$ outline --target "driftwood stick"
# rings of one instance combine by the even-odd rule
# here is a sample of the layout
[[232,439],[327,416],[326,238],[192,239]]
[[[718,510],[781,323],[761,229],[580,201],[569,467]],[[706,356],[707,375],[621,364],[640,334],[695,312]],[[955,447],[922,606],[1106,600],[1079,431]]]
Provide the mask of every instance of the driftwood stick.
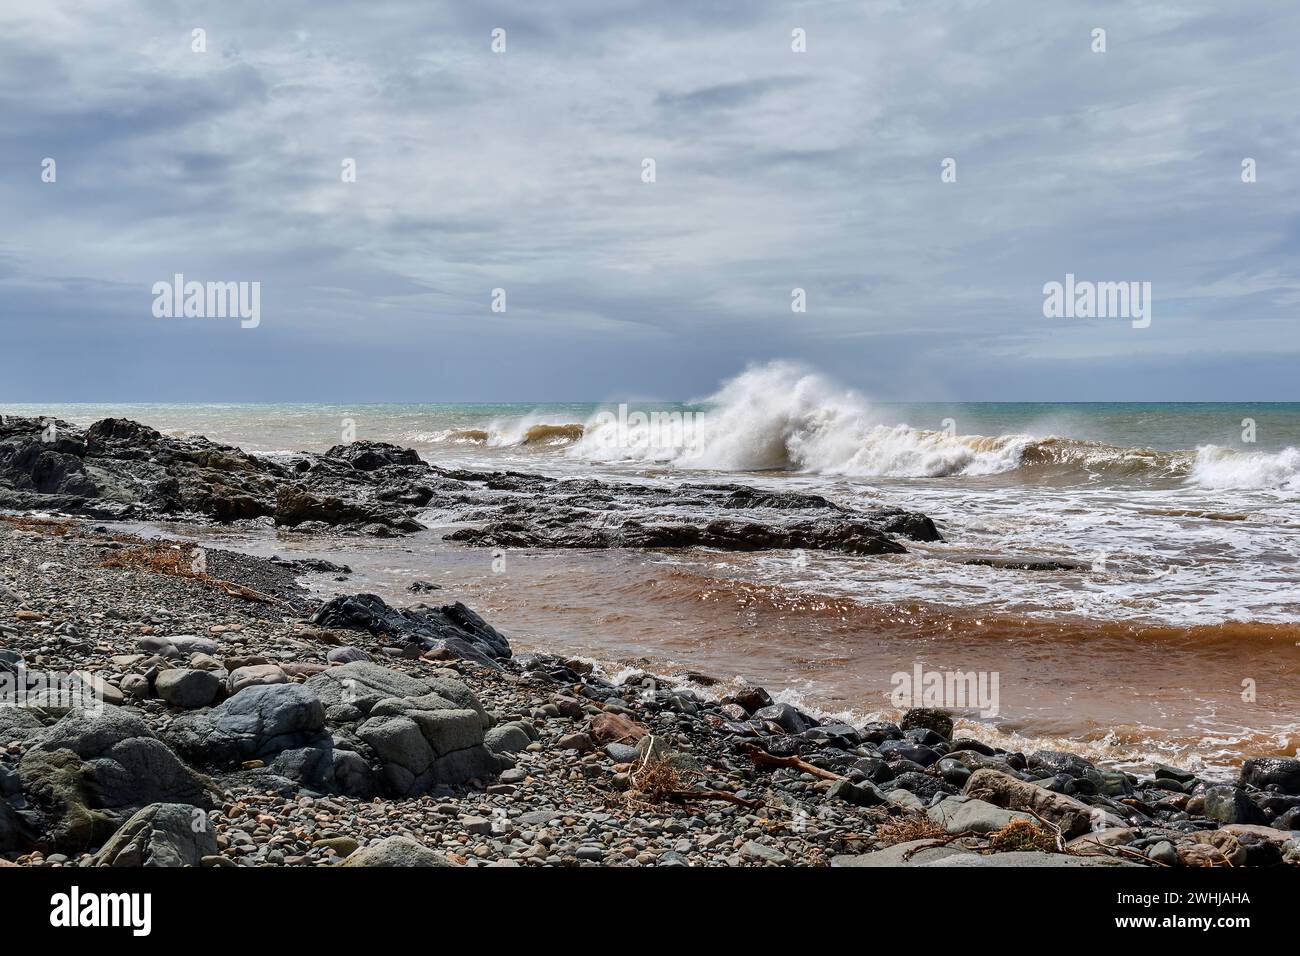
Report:
[[838,781],[848,779],[843,776],[816,766],[798,757],[782,757],[770,754],[754,745],[745,745],[745,753],[756,766],[791,768],[808,773],[823,779]]

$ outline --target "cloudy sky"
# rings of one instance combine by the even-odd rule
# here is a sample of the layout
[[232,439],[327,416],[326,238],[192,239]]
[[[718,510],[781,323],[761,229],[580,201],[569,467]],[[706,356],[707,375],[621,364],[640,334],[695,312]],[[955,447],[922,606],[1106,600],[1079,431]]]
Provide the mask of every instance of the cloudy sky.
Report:
[[[45,0],[0,5],[0,401],[540,401],[699,397],[752,362],[797,358],[881,400],[1300,400],[1300,110],[1300,7],[1274,2],[822,2],[586,0],[496,2]],[[1045,319],[1042,286],[1067,274],[1098,281],[1150,281],[1154,298],[1151,327],[1135,330],[1126,319]],[[154,317],[152,285],[178,273],[191,280],[261,282],[261,326],[242,330],[236,320]],[[807,312],[791,312],[791,289],[806,289]],[[1257,183],[1242,183],[1243,158],[1256,160]],[[956,159],[957,182],[940,181],[944,158]],[[506,289],[506,313],[491,311],[492,289]],[[356,159],[357,182],[342,182],[343,159]],[[491,50],[493,28],[505,29],[506,52]],[[43,159],[56,160],[56,182],[42,182]],[[192,51],[193,29],[205,29],[207,52]],[[655,159],[656,182],[642,182],[643,159]],[[806,53],[791,50],[794,29],[806,31]],[[1106,52],[1093,52],[1093,29],[1105,29]]]

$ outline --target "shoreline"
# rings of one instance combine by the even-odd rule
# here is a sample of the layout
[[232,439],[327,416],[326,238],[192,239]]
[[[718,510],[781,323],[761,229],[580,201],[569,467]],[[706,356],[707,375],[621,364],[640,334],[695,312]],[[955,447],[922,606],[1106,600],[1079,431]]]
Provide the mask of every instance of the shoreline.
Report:
[[[1012,754],[952,737],[951,722],[940,711],[914,710],[899,725],[824,723],[751,687],[711,701],[644,675],[616,688],[575,662],[536,654],[488,653],[500,635],[473,613],[429,618],[413,593],[410,609],[338,598],[315,608],[295,581],[308,568],[219,550],[207,551],[203,576],[192,572],[187,551],[164,542],[118,540],[87,521],[0,520],[0,645],[31,669],[92,672],[118,735],[107,750],[56,708],[0,708],[6,833],[26,833],[27,847],[4,847],[3,857],[21,865],[86,865],[169,858],[201,865],[401,865],[414,859],[454,865],[1121,865],[1271,865],[1300,862],[1296,832],[1269,824],[1296,825],[1300,796],[1255,787],[1300,784],[1300,762],[1271,760],[1254,765],[1243,788],[1212,786],[1174,769],[1143,781],[1063,753]],[[281,727],[279,738],[243,740],[226,754],[193,739],[194,722],[220,735],[220,713],[243,699],[314,693],[324,711]],[[67,764],[128,766],[142,738],[172,754],[172,793],[70,789]],[[427,696],[440,698],[441,769],[401,796],[393,788],[415,770],[409,734],[376,732],[409,724]],[[210,823],[211,842],[174,837],[155,818],[185,801],[186,786]],[[362,721],[322,680],[346,668],[375,692]],[[319,756],[348,754],[322,777]],[[141,814],[155,823],[148,840],[139,836]],[[215,682],[225,700],[202,699]]]
[[[0,511],[62,513],[58,518],[0,516],[0,676],[22,692],[0,714],[0,857],[27,865],[412,865],[1039,865],[1264,866],[1300,862],[1300,759],[1247,758],[1234,785],[1168,766],[1141,778],[1064,751],[1014,752],[960,735],[947,711],[917,707],[895,721],[846,724],[775,700],[759,686],[728,688],[716,700],[644,671],[613,684],[581,659],[514,651],[505,635],[463,603],[441,604],[437,587],[414,581],[401,603],[346,590],[349,569],[324,560],[293,561],[116,532],[94,521],[267,522],[308,534],[396,539],[425,529],[415,515],[438,506],[463,523],[445,539],[484,548],[648,551],[700,547],[737,552],[802,549],[870,556],[903,554],[944,534],[927,515],[897,507],[849,508],[814,494],[717,483],[664,488],[435,467],[407,448],[362,441],[274,461],[194,437],[175,439],[132,421],[104,420],[86,428],[14,417],[0,422]],[[329,573],[340,587],[317,601],[297,581],[308,571]],[[608,524],[590,502],[636,507],[637,517]],[[49,691],[70,685],[94,690],[89,709]],[[29,698],[30,675],[59,676]]]

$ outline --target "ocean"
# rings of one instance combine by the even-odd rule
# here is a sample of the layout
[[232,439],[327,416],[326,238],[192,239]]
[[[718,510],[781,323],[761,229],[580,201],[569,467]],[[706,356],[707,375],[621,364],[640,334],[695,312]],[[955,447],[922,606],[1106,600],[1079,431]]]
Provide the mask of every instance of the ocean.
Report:
[[357,572],[346,585],[324,576],[308,582],[321,591],[370,589],[400,603],[416,600],[404,588],[417,577],[443,585],[436,597],[464,600],[502,629],[515,645],[582,656],[614,673],[630,668],[756,681],[799,705],[859,720],[896,715],[901,674],[976,674],[998,690],[995,706],[964,707],[963,732],[1027,750],[1064,746],[1116,766],[1143,767],[1157,761],[1224,773],[1244,755],[1295,754],[1300,710],[1300,404],[897,404],[873,402],[793,366],[775,365],[748,371],[704,399],[689,403],[330,405],[0,405],[3,414],[48,414],[83,425],[110,416],[132,418],[172,434],[196,434],[266,455],[321,449],[356,437],[410,446],[435,465],[650,483],[738,483],[819,494],[847,507],[895,505],[924,512],[938,522],[944,542],[908,543],[906,555],[862,556],[823,552],[489,552],[443,541],[448,517],[429,511],[427,532],[396,540],[312,537],[261,527],[202,530],[180,524],[152,529],[267,554],[317,555],[348,563]]

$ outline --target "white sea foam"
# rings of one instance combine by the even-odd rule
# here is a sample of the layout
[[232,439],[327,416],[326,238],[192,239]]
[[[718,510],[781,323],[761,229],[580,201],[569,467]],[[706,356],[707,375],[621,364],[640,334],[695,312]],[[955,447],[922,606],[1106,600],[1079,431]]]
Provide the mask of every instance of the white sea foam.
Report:
[[1206,489],[1279,489],[1300,491],[1300,449],[1290,447],[1278,452],[1240,452],[1220,446],[1209,445],[1198,448],[1191,476],[1192,483]]

